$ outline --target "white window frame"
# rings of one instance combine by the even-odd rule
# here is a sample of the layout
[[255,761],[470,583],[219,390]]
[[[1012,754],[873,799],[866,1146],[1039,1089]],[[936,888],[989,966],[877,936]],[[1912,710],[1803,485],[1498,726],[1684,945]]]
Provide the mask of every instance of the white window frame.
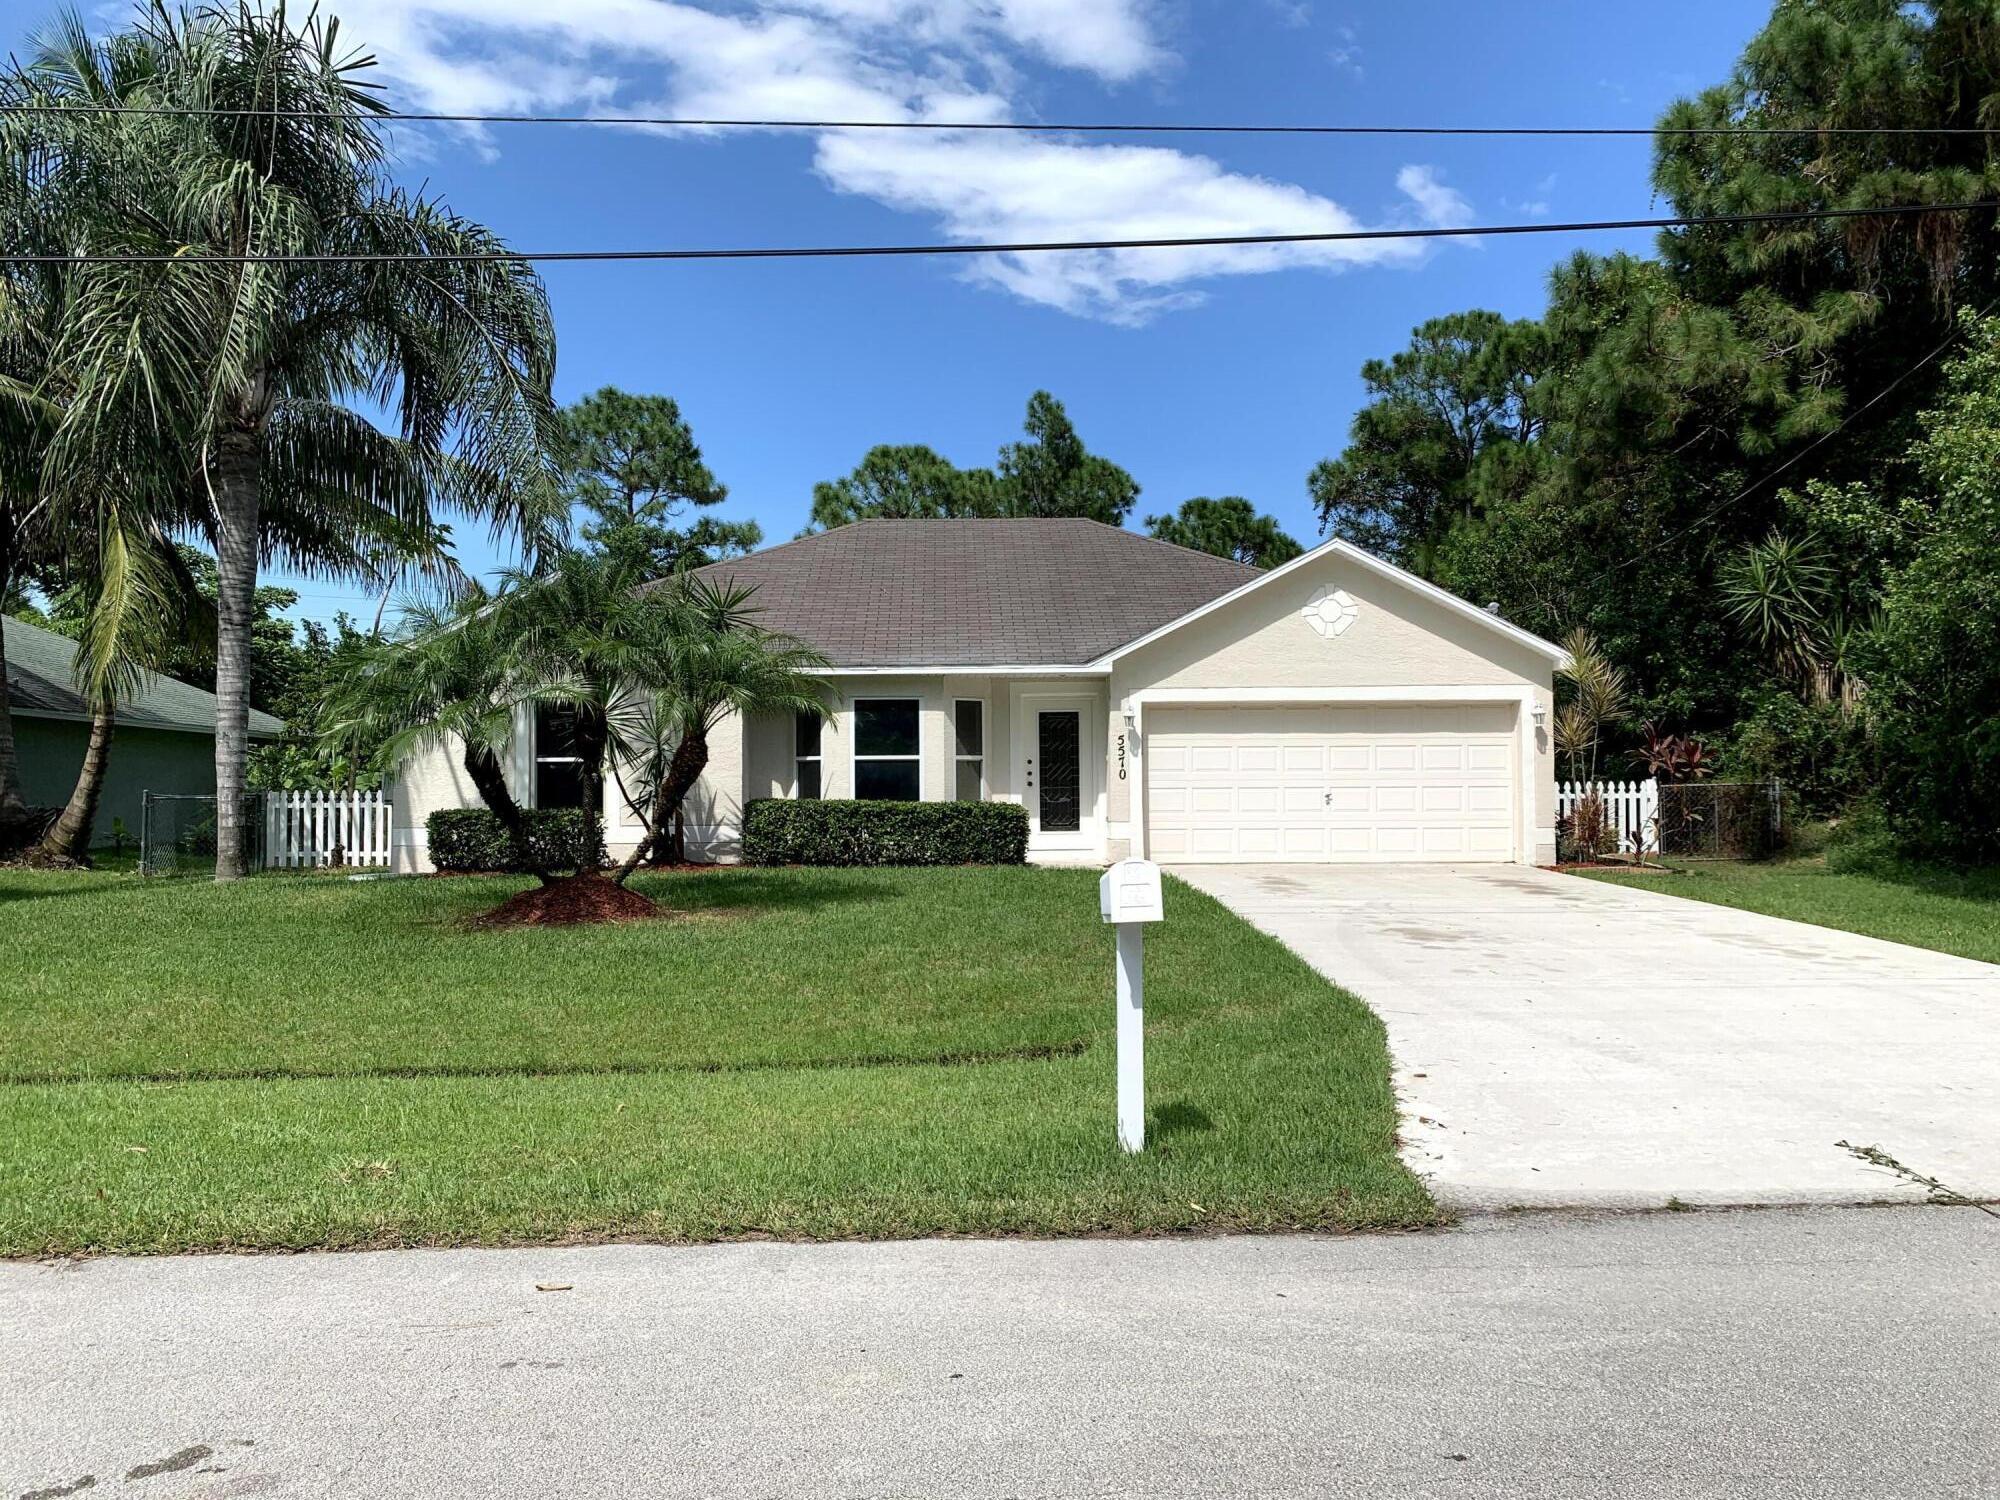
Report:
[[[988,768],[990,743],[990,705],[987,699],[979,697],[954,697],[951,701],[950,741],[952,760],[951,800],[958,801],[958,769],[965,761],[979,762],[979,802],[990,800],[991,786]],[[960,705],[971,703],[981,706],[979,752],[970,756],[959,750],[958,713]]]
[[799,771],[802,764],[809,761],[817,765],[820,771],[820,787],[815,800],[823,800],[826,795],[824,740],[827,727],[827,716],[822,713],[814,715],[819,729],[818,752],[810,756],[800,754],[798,750],[798,719],[803,716],[804,711],[794,711],[791,722],[793,776],[791,782],[791,795],[794,800],[802,800]]
[[[864,762],[911,762],[917,766],[917,801],[924,801],[923,725],[924,707],[922,697],[906,694],[885,694],[854,698],[850,705],[850,792],[859,801],[859,765]],[[859,749],[859,715],[863,704],[910,704],[915,708],[917,729],[917,753],[906,755],[862,754]]]

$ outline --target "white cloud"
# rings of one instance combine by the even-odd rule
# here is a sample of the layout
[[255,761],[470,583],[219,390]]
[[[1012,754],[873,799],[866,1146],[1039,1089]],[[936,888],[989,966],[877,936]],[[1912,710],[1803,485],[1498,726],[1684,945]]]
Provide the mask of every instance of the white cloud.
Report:
[[1459,192],[1445,184],[1438,169],[1427,165],[1408,165],[1399,170],[1396,185],[1418,208],[1426,225],[1430,227],[1462,227],[1472,222],[1472,206]]
[[[440,112],[585,112],[752,118],[992,120],[1022,115],[1020,69],[1036,60],[1119,84],[1160,68],[1171,58],[1148,21],[1148,0],[738,0],[730,10],[666,0],[342,0],[343,32],[366,40],[413,105]],[[1339,231],[1364,227],[1361,219],[1331,199],[1290,183],[1229,171],[1207,157],[1165,148],[1010,135],[835,131],[818,136],[814,167],[831,187],[929,218],[956,242],[1175,237]],[[1325,245],[1185,248],[982,257],[967,269],[970,278],[1063,311],[1130,324],[1201,298],[1195,282],[1304,266],[1326,270],[1420,262],[1423,248],[1393,241]],[[1395,181],[1408,206],[1394,222],[1467,223],[1470,207],[1431,167],[1406,166]]]
[[[915,137],[837,131],[822,138],[817,160],[821,173],[838,189],[939,218],[950,238],[964,242],[1020,242],[1335,233],[1367,227],[1343,206],[1292,184],[1227,171],[1206,157],[1153,147],[1087,145],[1010,137]],[[981,256],[968,273],[1027,299],[1076,314],[1133,324],[1202,298],[1190,284],[1217,277],[1304,267],[1333,270],[1372,265],[1409,265],[1423,258],[1422,247],[1405,241],[1339,241],[1330,243],[1180,247]],[[1467,205],[1425,166],[1400,173],[1399,185],[1425,223],[1461,221]]]

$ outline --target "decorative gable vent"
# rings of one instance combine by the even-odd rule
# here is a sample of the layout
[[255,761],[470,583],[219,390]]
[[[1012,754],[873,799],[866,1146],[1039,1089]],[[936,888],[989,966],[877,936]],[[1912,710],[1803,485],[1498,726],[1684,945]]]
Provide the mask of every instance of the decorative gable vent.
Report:
[[1339,637],[1352,627],[1358,617],[1359,610],[1356,601],[1344,590],[1321,586],[1313,592],[1301,613],[1308,625],[1323,638]]

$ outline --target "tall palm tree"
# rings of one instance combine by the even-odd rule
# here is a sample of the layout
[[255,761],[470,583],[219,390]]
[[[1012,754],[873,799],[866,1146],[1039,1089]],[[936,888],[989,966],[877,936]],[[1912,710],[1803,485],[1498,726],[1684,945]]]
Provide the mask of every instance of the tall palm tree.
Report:
[[[217,879],[241,875],[249,659],[259,561],[275,558],[309,574],[366,575],[383,540],[430,526],[435,508],[454,507],[525,529],[557,505],[553,327],[541,280],[488,230],[387,181],[378,122],[386,107],[363,77],[373,58],[340,45],[337,22],[232,0],[179,9],[151,0],[133,30],[100,44],[70,15],[39,41],[17,83],[50,111],[6,117],[6,153],[41,162],[46,191],[63,207],[57,238],[83,252],[172,257],[87,266],[52,354],[76,392],[51,446],[51,479],[132,468],[121,449],[171,440],[191,515],[209,535],[218,563]],[[347,404],[360,400],[391,410],[396,431],[383,432]]]

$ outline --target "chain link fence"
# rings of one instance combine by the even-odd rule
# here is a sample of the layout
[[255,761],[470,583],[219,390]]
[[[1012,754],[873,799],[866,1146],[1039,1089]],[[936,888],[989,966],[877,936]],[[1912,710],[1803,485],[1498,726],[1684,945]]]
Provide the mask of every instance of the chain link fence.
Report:
[[[217,799],[214,795],[162,794],[147,791],[142,800],[141,871],[145,876],[212,875],[217,851]],[[242,797],[246,868],[255,869],[263,867],[264,798],[262,793],[248,793]]]
[[1658,854],[1671,858],[1734,860],[1756,860],[1770,857],[1783,847],[1785,836],[1782,786],[1777,780],[1762,782],[1661,783],[1658,795]]

